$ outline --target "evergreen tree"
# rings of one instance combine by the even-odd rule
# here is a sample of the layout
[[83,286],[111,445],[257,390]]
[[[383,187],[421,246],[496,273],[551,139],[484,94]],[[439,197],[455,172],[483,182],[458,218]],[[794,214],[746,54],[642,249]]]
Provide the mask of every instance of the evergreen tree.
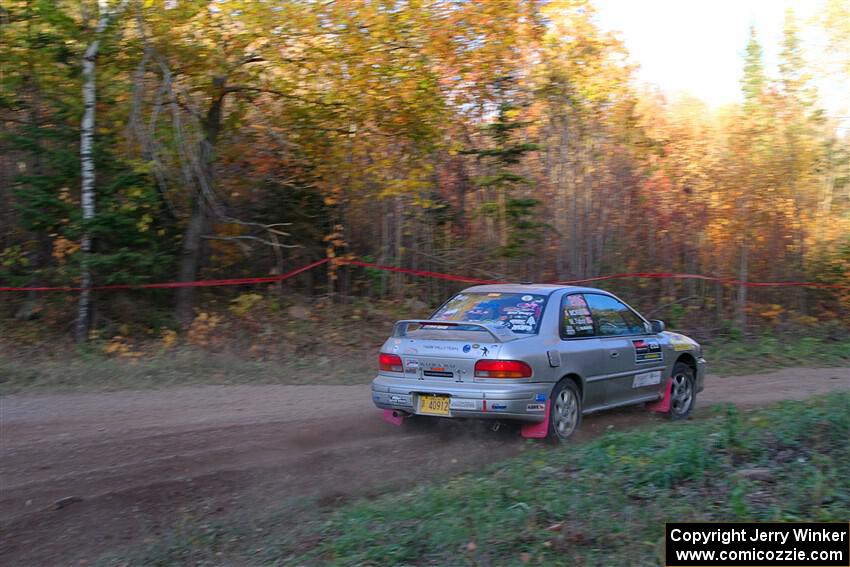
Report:
[[763,61],[763,50],[757,39],[755,27],[751,26],[749,32],[749,37],[745,53],[744,76],[742,82],[742,86],[745,102],[745,108],[752,109],[758,102],[759,97],[763,94],[766,82]]
[[467,150],[463,153],[476,156],[490,165],[490,173],[474,180],[478,186],[492,189],[496,199],[486,202],[481,209],[483,213],[495,218],[498,222],[500,243],[498,255],[506,260],[535,254],[529,247],[540,238],[540,230],[547,225],[536,221],[536,208],[539,203],[538,199],[516,195],[520,188],[530,185],[531,180],[516,171],[516,167],[527,154],[538,150],[540,146],[535,143],[516,139],[516,132],[529,124],[517,119],[519,108],[507,100],[500,104],[496,120],[482,128],[492,144],[489,148]]

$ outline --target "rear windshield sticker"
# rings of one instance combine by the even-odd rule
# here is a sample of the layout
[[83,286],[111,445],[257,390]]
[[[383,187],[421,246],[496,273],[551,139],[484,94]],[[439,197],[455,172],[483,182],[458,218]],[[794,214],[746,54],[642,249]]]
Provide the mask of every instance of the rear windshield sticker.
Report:
[[[536,333],[545,302],[545,296],[530,294],[502,293],[479,293],[469,292],[455,296],[447,302],[432,316],[432,320],[439,320],[463,322],[463,321],[502,325],[508,328],[513,332],[523,334]],[[462,326],[457,330],[465,330]]]
[[651,339],[638,339],[632,340],[633,347],[635,352],[635,362],[639,364],[644,363],[658,362],[663,361],[663,353],[659,340],[650,338]]
[[660,384],[661,380],[661,371],[653,371],[634,375],[632,388],[638,388],[647,386]]

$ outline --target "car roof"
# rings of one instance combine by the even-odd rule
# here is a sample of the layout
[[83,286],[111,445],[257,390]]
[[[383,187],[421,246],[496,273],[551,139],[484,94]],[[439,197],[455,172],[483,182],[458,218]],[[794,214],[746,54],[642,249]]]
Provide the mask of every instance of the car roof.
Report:
[[464,292],[482,292],[525,293],[543,295],[548,295],[560,290],[567,290],[573,292],[594,292],[609,293],[605,291],[597,288],[573,286],[558,284],[541,284],[530,283],[526,284],[495,284],[479,285],[471,287],[465,289]]

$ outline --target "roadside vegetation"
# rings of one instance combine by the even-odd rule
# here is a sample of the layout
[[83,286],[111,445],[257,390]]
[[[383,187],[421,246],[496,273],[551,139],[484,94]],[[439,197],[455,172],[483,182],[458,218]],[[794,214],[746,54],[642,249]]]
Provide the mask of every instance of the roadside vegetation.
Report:
[[[22,321],[0,334],[0,394],[42,390],[105,390],[207,384],[366,384],[373,376],[376,353],[389,334],[394,320],[429,316],[431,306],[419,300],[366,300],[351,298],[341,303],[295,296],[285,305],[272,297],[249,292],[229,301],[224,297],[199,314],[188,328],[180,331],[166,313],[153,311],[134,313],[135,323],[112,323],[81,345],[42,326],[38,320]],[[850,331],[842,325],[796,326],[763,324],[760,334],[745,336],[731,327],[708,332],[678,324],[672,316],[673,329],[690,335],[702,342],[711,374],[724,375],[756,373],[787,366],[824,367],[850,365]]]
[[564,565],[658,565],[662,558],[665,521],[845,521],[850,514],[850,446],[850,393],[840,393],[743,413],[731,406],[713,408],[714,416],[704,421],[660,425],[636,431],[613,432],[586,444],[530,451],[480,472],[432,482],[409,491],[347,504],[328,515],[290,529],[280,516],[186,529],[121,559],[132,565],[209,565],[227,563],[266,565]]
[[784,335],[764,335],[750,340],[725,338],[703,342],[705,358],[710,362],[709,372],[721,375],[739,375],[762,372],[774,368],[794,366],[809,367],[838,367],[850,365],[850,338],[839,338],[835,336],[801,336],[795,333],[788,333]]
[[[416,305],[391,304],[378,311],[355,306],[337,306],[304,311],[304,319],[286,320],[286,314],[267,314],[262,322],[211,315],[202,319],[182,338],[167,330],[142,339],[117,334],[110,338],[95,339],[83,345],[65,344],[23,346],[0,339],[0,394],[45,390],[103,390],[138,389],[207,384],[366,384],[373,378],[376,353],[388,334],[394,319],[402,318],[404,309],[424,315],[428,310]],[[715,375],[735,375],[759,373],[782,367],[829,367],[850,365],[850,337],[841,334],[814,336],[787,333],[747,338],[732,336],[703,340],[705,357],[710,363],[709,372]]]

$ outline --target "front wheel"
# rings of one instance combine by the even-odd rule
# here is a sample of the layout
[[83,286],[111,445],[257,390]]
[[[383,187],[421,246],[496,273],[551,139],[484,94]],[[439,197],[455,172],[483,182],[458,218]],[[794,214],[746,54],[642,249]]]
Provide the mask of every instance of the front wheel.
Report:
[[687,419],[690,415],[694,407],[696,395],[694,371],[690,366],[682,362],[677,362],[674,366],[673,371],[669,415],[672,420],[680,420]]
[[548,439],[555,441],[566,441],[578,428],[582,419],[581,400],[577,386],[572,380],[566,379],[555,386],[552,392],[550,400],[549,422]]

